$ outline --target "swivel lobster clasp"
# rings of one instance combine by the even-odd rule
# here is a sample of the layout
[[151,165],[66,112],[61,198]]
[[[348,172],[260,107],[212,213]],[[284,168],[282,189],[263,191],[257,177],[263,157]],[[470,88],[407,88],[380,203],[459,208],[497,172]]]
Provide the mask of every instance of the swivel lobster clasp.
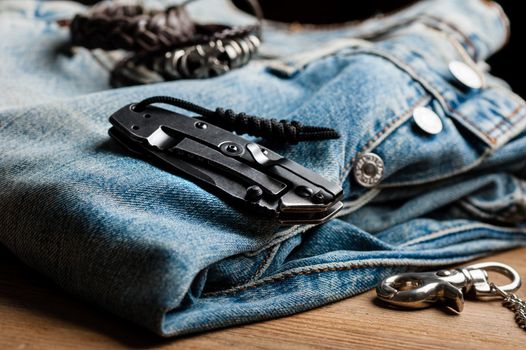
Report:
[[474,298],[496,298],[495,287],[488,279],[487,271],[492,271],[502,274],[512,281],[508,284],[497,288],[505,292],[514,292],[521,286],[521,280],[519,274],[510,266],[495,262],[489,262],[472,265],[465,268],[432,272],[412,273],[404,273],[387,278],[376,288],[377,296],[382,300],[391,304],[408,308],[424,308],[440,302],[449,309],[459,313],[463,310],[464,302],[464,295]]

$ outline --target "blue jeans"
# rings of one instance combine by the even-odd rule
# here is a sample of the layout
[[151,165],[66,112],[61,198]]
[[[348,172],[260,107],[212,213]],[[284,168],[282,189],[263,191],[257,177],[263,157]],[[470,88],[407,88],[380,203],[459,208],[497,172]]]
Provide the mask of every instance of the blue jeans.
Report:
[[[108,73],[96,60],[112,58],[78,48],[68,57],[61,49],[68,39],[68,32],[53,22],[82,10],[81,6],[65,2],[12,1],[0,2],[0,243],[66,290],[167,337],[289,315],[370,290],[385,276],[402,271],[459,263],[495,252],[526,244],[526,105],[506,84],[488,73],[484,60],[503,45],[507,37],[507,21],[498,6],[481,0],[429,0],[390,15],[328,29],[310,28],[293,29],[274,23],[266,23],[261,59],[252,61],[248,66],[213,79],[179,81],[111,90],[108,85]],[[219,106],[270,117],[298,120],[302,123],[337,128],[342,135],[341,139],[279,147],[274,150],[344,186],[344,207],[338,217],[323,225],[280,227],[276,222],[241,212],[189,181],[159,169],[124,152],[107,134],[109,115],[124,105],[154,95],[171,95],[214,108]],[[218,22],[251,23],[253,18],[236,10],[227,0],[204,0],[189,5],[194,18]],[[363,153],[375,153],[385,164],[384,178],[372,188],[365,188],[353,180],[353,170]],[[447,65],[453,61],[464,62],[486,82],[482,89],[466,89],[453,80]],[[444,129],[435,136],[421,131],[412,116],[419,106],[435,113]]]

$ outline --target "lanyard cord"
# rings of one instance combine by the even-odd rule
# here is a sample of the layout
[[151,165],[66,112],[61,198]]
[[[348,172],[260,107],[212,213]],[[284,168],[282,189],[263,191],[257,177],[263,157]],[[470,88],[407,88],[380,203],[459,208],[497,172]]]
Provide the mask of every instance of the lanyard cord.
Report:
[[168,96],[155,96],[146,99],[134,105],[133,110],[141,113],[146,107],[152,104],[159,103],[167,104],[199,114],[214,125],[233,131],[239,134],[248,134],[253,136],[265,138],[270,141],[285,143],[286,142],[295,144],[304,141],[314,141],[339,138],[340,136],[334,129],[322,127],[310,126],[303,126],[299,122],[273,119],[268,119],[243,113],[236,113],[230,109],[225,110],[219,107],[214,111],[192,103],[188,101]]

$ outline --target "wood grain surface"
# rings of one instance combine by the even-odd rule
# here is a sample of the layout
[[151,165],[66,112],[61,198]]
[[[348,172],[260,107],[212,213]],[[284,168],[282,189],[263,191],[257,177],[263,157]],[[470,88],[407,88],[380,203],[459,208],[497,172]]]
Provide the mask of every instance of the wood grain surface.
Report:
[[[376,349],[526,349],[526,332],[516,326],[512,312],[501,306],[500,302],[467,301],[463,313],[459,315],[449,314],[438,308],[415,311],[397,311],[380,306],[374,299],[373,291],[294,316],[175,339],[163,339],[97,308],[64,293],[44,278],[22,265],[12,256],[0,250],[0,349],[109,349],[130,348],[151,349]],[[526,248],[499,254],[482,260],[503,262],[515,267],[526,279]],[[517,294],[526,296],[524,286]]]

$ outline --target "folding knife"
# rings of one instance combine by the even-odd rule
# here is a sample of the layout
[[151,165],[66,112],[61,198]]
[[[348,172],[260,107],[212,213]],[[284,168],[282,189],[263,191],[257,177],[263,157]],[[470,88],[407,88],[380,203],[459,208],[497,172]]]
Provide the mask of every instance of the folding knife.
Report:
[[155,164],[178,175],[182,174],[211,192],[230,200],[255,213],[276,218],[283,225],[323,223],[333,217],[343,206],[341,201],[343,194],[342,188],[299,164],[283,157],[269,149],[201,119],[187,116],[157,107],[149,106],[139,112],[134,110],[132,104],[120,109],[110,117],[111,126],[109,134],[127,149],[138,155],[145,156]]

